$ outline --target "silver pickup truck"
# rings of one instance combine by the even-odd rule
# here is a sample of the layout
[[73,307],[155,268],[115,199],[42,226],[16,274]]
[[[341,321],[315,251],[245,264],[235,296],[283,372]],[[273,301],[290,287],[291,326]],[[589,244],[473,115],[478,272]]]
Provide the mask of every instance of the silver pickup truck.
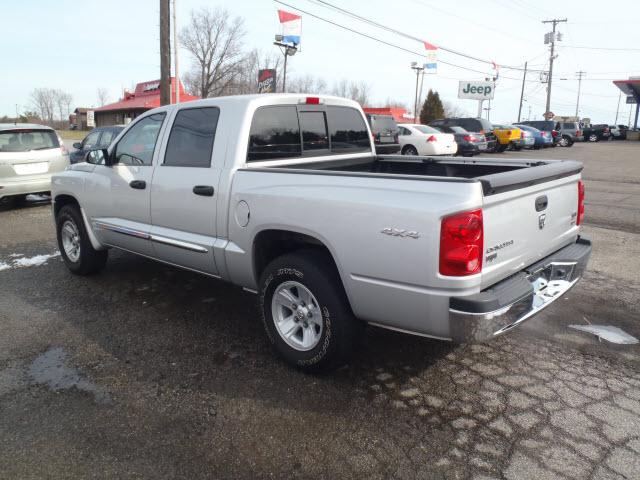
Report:
[[60,250],[68,268],[76,274],[89,274],[104,268],[109,248],[117,248],[234,283],[257,294],[268,340],[286,361],[308,372],[342,365],[354,350],[366,324],[456,342],[484,341],[507,331],[545,308],[576,284],[583,273],[591,251],[591,242],[578,233],[585,209],[580,162],[476,158],[376,156],[364,114],[357,103],[342,98],[293,94],[214,98],[158,108],[139,116],[114,141],[108,150],[89,151],[86,160],[53,177],[53,207]]

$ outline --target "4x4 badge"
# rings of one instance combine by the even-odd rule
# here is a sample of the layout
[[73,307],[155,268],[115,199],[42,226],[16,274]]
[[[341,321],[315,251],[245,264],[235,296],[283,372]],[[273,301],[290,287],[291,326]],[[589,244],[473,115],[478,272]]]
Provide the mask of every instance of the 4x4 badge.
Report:
[[538,219],[538,221],[539,229],[542,230],[545,226],[546,218],[546,214],[541,214]]

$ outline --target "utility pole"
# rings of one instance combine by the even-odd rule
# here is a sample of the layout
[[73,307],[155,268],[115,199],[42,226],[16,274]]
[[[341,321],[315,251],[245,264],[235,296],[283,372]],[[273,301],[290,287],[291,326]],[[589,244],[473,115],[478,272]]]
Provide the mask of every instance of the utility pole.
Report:
[[556,31],[556,27],[558,23],[566,23],[568,19],[555,19],[542,21],[542,23],[552,23],[553,27],[552,32],[545,35],[545,43],[551,43],[550,51],[549,70],[547,90],[546,108],[545,115],[545,120],[549,111],[550,113],[551,90],[552,86],[553,64],[554,59],[555,41],[561,38],[557,38]]
[[275,35],[275,41],[272,43],[280,48],[284,56],[283,84],[282,88],[282,92],[285,93],[286,91],[286,84],[287,62],[287,57],[295,55],[298,50],[297,44],[293,43],[283,43],[283,35]]
[[424,66],[419,66],[417,62],[412,62],[411,67],[416,73],[416,84],[415,88],[414,109],[414,124],[417,123],[418,114],[417,110],[418,106],[418,91],[419,79],[420,73],[424,71]]
[[171,103],[170,86],[170,73],[171,68],[170,57],[170,19],[169,15],[170,7],[170,0],[160,0],[160,88],[160,105],[167,105]]
[[178,40],[177,30],[176,11],[176,0],[172,0],[172,15],[173,25],[174,47],[174,65],[175,87],[175,103],[180,103],[180,89],[178,62],[178,47],[179,49]]
[[523,101],[524,92],[526,79],[527,69],[528,62],[525,62],[524,69],[522,84],[521,90],[521,94],[519,107],[518,118],[518,123],[520,122],[521,118],[522,107]]
[[583,76],[587,72],[581,71],[577,72],[576,73],[578,77],[578,89],[576,107],[576,111],[575,116],[578,117],[579,106],[581,87],[581,83]]
[[615,121],[614,122],[615,125],[617,125],[619,111],[621,98],[622,90],[620,90],[619,93],[619,97],[617,105]]

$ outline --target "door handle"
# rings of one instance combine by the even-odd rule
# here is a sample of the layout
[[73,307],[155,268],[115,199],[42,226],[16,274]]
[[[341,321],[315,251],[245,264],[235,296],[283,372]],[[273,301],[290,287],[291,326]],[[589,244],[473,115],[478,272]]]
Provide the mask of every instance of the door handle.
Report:
[[214,190],[213,186],[201,185],[197,185],[193,187],[193,193],[197,195],[206,196],[213,196],[214,194]]
[[145,189],[146,187],[146,182],[143,180],[132,180],[129,184],[130,187],[136,189]]

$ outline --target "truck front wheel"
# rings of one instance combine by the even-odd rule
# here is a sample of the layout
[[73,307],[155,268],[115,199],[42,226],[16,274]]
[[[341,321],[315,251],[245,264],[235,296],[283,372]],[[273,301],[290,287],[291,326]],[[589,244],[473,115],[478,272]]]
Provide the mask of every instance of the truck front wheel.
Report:
[[281,256],[270,263],[261,274],[259,303],[266,332],[270,342],[278,354],[288,363],[306,372],[328,371],[345,364],[356,349],[363,333],[364,323],[354,317],[338,274],[330,258],[321,252],[306,250]]
[[108,258],[108,252],[95,250],[90,241],[79,208],[75,205],[65,205],[60,211],[56,217],[56,223],[57,237],[60,253],[65,263],[71,272],[80,275],[86,275],[97,272],[103,268]]

